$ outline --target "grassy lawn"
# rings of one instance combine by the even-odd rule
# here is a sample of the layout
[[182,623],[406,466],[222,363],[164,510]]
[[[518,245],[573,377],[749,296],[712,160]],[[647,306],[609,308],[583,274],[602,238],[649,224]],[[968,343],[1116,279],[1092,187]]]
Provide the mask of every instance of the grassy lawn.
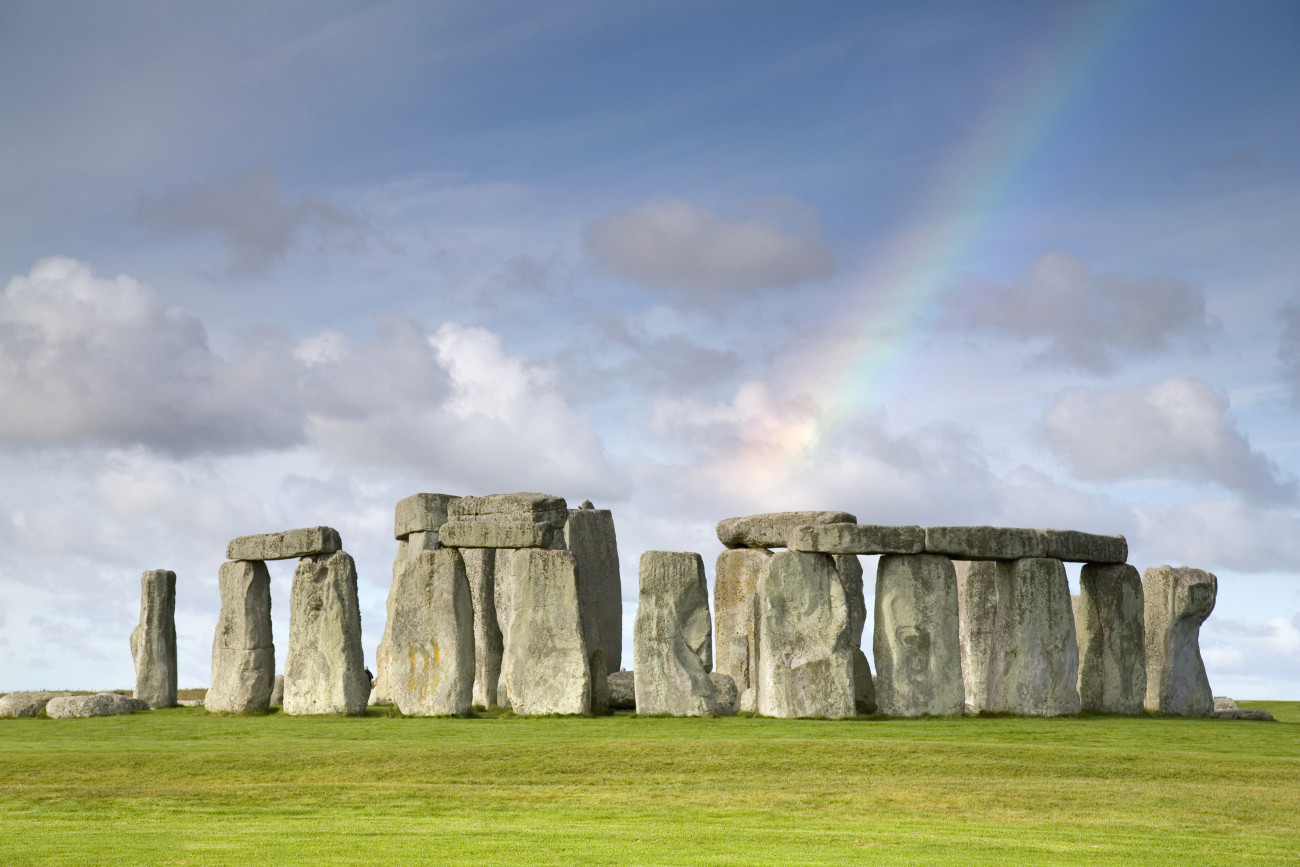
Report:
[[0,719],[0,864],[476,863],[601,864],[901,863],[962,861],[968,863],[1299,862],[1300,858],[1300,702],[1259,703],[1278,723],[1107,717],[1037,720],[1005,718],[899,721],[680,720],[619,715],[602,719],[490,717],[463,720],[403,718],[374,710],[367,718],[217,717],[193,707],[123,717],[79,720]]

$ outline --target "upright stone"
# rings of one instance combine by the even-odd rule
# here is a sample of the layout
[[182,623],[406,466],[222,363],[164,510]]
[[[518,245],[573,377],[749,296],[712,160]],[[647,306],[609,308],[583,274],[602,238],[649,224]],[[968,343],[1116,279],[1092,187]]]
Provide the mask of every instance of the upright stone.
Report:
[[495,570],[498,557],[496,549],[462,549],[473,611],[474,655],[473,703],[486,709],[499,708],[498,687],[501,674],[503,647],[502,633],[498,623],[495,602]]
[[766,716],[790,718],[803,717],[845,718],[855,714],[854,664],[849,636],[848,606],[831,555],[783,551],[771,558],[760,588],[760,610],[757,699],[756,712]]
[[622,606],[620,571],[614,523],[610,511],[591,508],[570,510],[563,530],[566,549],[575,555],[578,565],[579,592],[585,637],[589,647],[602,653],[607,672],[616,672],[621,668],[622,630]]
[[[391,631],[395,613],[395,600],[391,584],[387,599],[385,626],[376,651],[376,670],[369,704],[388,704],[392,699],[389,674],[392,662],[392,642]],[[394,584],[399,573],[408,561],[418,556],[424,551],[437,549],[439,545],[438,535],[435,531],[419,530],[409,530],[406,535],[400,538],[398,552],[393,565]],[[414,499],[418,505],[420,497],[441,497],[446,495],[416,495],[398,503],[398,529],[403,523],[401,508],[403,504]],[[414,512],[414,507],[408,507],[408,512]],[[408,513],[407,524],[412,521]]]
[[757,684],[758,666],[759,587],[773,554],[765,549],[737,548],[725,550],[718,555],[715,568],[714,592],[715,666],[717,671],[730,675],[741,693]]
[[275,653],[272,639],[270,577],[265,563],[260,561],[229,561],[221,565],[218,578],[221,601],[221,608],[214,636],[210,684],[204,699],[204,707],[210,712],[242,713],[247,712],[264,712],[268,709],[275,676]]
[[290,634],[285,673],[284,712],[291,715],[322,714],[343,714],[360,715],[365,712],[371,688],[370,678],[366,674],[361,643],[361,625],[357,594],[357,575],[353,558],[345,552],[302,557],[295,572],[290,599]]
[[152,570],[143,573],[142,580],[140,621],[131,633],[130,643],[136,674],[134,696],[147,702],[151,708],[176,706],[177,693],[177,648],[175,624],[175,573],[168,570]]
[[689,552],[646,551],[640,558],[639,576],[640,592],[633,639],[637,713],[682,716],[715,716],[732,713],[730,703],[719,697],[709,674],[712,667],[711,631],[704,563],[698,554]]
[[879,711],[888,716],[955,715],[963,712],[964,694],[961,664],[957,577],[951,559],[933,554],[882,555],[878,568],[875,598],[874,652],[876,663],[876,697]]
[[395,507],[395,539],[400,540],[407,539],[410,534],[417,532],[428,532],[435,533],[447,521],[449,505],[460,498],[453,495],[433,493],[418,493],[398,501]]
[[848,612],[849,639],[853,654],[856,710],[861,714],[875,713],[878,707],[870,664],[861,646],[861,641],[866,619],[866,608],[864,590],[863,569],[856,555],[850,554],[833,555],[837,575],[844,590]]
[[1145,570],[1143,577],[1143,591],[1145,616],[1146,680],[1145,707],[1146,711],[1196,717],[1212,716],[1214,712],[1213,695],[1209,685],[1199,648],[1199,628],[1214,608],[1217,596],[1217,577],[1206,571],[1185,567],[1163,565]]
[[856,523],[856,518],[847,512],[833,511],[803,511],[795,512],[764,513],[750,516],[724,519],[716,527],[717,538],[728,548],[785,548],[795,531],[802,527],[835,523]]
[[1079,650],[1079,691],[1082,710],[1139,715],[1143,712],[1146,689],[1144,599],[1142,583],[1135,568],[1126,564],[1107,565],[1085,564],[1080,575],[1080,594],[1077,598],[1076,622]]
[[1024,715],[1051,716],[1076,713],[1080,710],[1078,687],[1078,648],[1067,576],[1061,561],[1049,558],[1027,558],[997,564],[997,614],[992,665],[993,674],[987,709]]
[[988,708],[990,692],[995,673],[993,661],[996,638],[998,590],[998,570],[996,561],[956,561],[954,565],[958,584],[958,600],[960,619],[961,662],[965,696],[965,712],[975,714]]
[[395,599],[391,654],[390,686],[393,703],[407,716],[467,715],[472,705],[475,668],[473,605],[464,562],[459,551],[452,549],[424,550],[405,562],[394,580],[391,598]]

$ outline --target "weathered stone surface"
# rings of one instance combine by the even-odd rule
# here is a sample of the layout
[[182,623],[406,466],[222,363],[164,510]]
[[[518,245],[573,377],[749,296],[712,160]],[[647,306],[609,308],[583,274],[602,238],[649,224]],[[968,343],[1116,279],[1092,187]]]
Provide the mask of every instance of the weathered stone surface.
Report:
[[1229,697],[1216,696],[1212,699],[1214,703],[1213,708],[1216,713],[1239,709],[1235,700]]
[[965,695],[965,712],[975,714],[988,708],[989,695],[994,675],[993,658],[996,635],[998,573],[996,561],[960,561],[953,562],[957,578],[960,620],[961,660]]
[[925,527],[925,552],[935,554],[941,554],[962,560],[1013,560],[1027,558],[1040,558],[1045,556],[1047,545],[1046,537],[1037,530],[980,526],[956,526],[952,527]]
[[845,555],[906,554],[920,553],[924,550],[925,530],[918,526],[888,526],[851,523],[829,523],[800,526],[794,530],[789,538],[788,546],[791,550]]
[[855,713],[866,715],[876,713],[878,709],[873,677],[868,659],[860,647],[853,647],[852,652],[855,692]]
[[175,624],[175,573],[168,570],[152,570],[143,572],[141,586],[141,610],[139,622],[130,635],[130,645],[136,673],[135,697],[144,700],[153,708],[175,706],[177,691],[177,648]]
[[609,709],[632,710],[636,709],[635,678],[634,672],[628,671],[616,671],[608,674]]
[[284,679],[283,675],[276,675],[273,682],[273,686],[269,704],[272,707],[282,707],[284,694]]
[[177,705],[183,707],[204,707],[204,699],[178,699]]
[[714,653],[716,671],[731,675],[741,693],[757,683],[758,636],[759,614],[758,589],[773,553],[763,549],[726,549],[718,555],[715,567],[714,593],[715,639]]
[[296,569],[291,590],[289,647],[284,672],[284,712],[291,715],[324,714],[364,714],[371,690],[371,681],[365,670],[361,641],[361,622],[357,597],[357,575],[353,558],[345,552],[302,557]]
[[712,667],[711,629],[704,564],[699,554],[688,552],[647,551],[641,555],[639,570],[640,592],[633,638],[638,713],[680,716],[716,716],[732,712],[732,704],[721,701],[708,675]]
[[733,713],[739,704],[739,694],[734,680],[728,675],[718,672],[711,672],[708,676],[713,685],[719,702],[728,709],[726,713]]
[[40,691],[27,691],[10,693],[0,698],[0,717],[14,718],[37,717],[51,699],[71,695],[66,692]]
[[394,613],[389,676],[389,687],[393,703],[407,716],[467,715],[472,705],[475,668],[473,605],[464,562],[459,550],[444,548],[423,551],[403,564],[394,580],[391,595]]
[[875,595],[874,655],[876,662],[876,701],[880,713],[890,716],[955,715],[963,711],[964,693],[961,664],[957,577],[951,559],[932,554],[882,555],[878,568]]
[[593,676],[598,675],[603,683],[607,679],[603,666],[594,671],[585,642],[579,612],[576,558],[569,552],[533,548],[511,551],[504,556],[505,573],[502,569],[504,552],[498,552],[496,602],[504,647],[502,669],[506,695],[515,713],[528,715],[543,714],[584,714],[593,710]]
[[563,531],[566,549],[577,558],[579,591],[585,638],[590,649],[601,651],[607,672],[616,672],[622,667],[622,606],[620,570],[614,522],[610,510],[595,510],[587,500],[583,509],[571,510]]
[[1274,719],[1271,713],[1261,709],[1235,708],[1221,711],[1216,710],[1213,714],[1214,718],[1225,719],[1240,720],[1273,721]]
[[434,493],[418,493],[398,501],[395,508],[395,538],[399,540],[406,539],[412,532],[435,532],[448,520],[448,504],[460,498],[453,495]]
[[516,493],[464,497],[449,504],[448,519],[489,517],[493,520],[508,520],[529,523],[545,522],[557,529],[562,529],[568,518],[568,507],[564,498],[535,492],[520,492]]
[[263,561],[299,558],[305,556],[334,553],[342,548],[339,532],[331,527],[319,526],[292,530],[276,533],[238,537],[230,542],[227,549],[227,560]]
[[551,548],[554,529],[550,523],[499,519],[495,518],[471,518],[467,519],[451,519],[440,528],[439,535],[441,544],[447,547],[462,548]]
[[993,673],[986,710],[1027,715],[1050,716],[1079,712],[1080,708],[1078,689],[1078,650],[1067,576],[1061,561],[1049,558],[1029,558],[997,564],[997,613],[991,669]]
[[[394,615],[394,598],[391,584],[387,600],[384,630],[376,650],[376,671],[369,700],[370,704],[391,704],[391,694],[389,674],[391,666],[391,654],[392,646],[391,631]],[[438,532],[417,530],[411,532],[404,538],[399,540],[398,552],[393,565],[393,577],[395,582],[400,571],[408,561],[426,550],[437,550],[440,546]]]
[[750,687],[741,693],[738,703],[738,711],[749,713],[757,713],[757,687]]
[[221,608],[214,636],[210,685],[205,697],[207,711],[232,713],[263,712],[268,708],[275,674],[275,653],[272,639],[270,579],[266,564],[260,561],[231,561],[221,564],[219,575]]
[[760,619],[756,709],[761,715],[786,718],[803,717],[843,718],[854,715],[856,691],[848,623],[848,608],[834,562],[829,555],[785,551],[772,556],[759,591]]
[[1145,705],[1146,711],[1197,717],[1210,716],[1213,712],[1213,698],[1199,648],[1199,628],[1213,610],[1217,596],[1217,577],[1211,573],[1193,568],[1162,566],[1147,569],[1143,574],[1144,618],[1147,675]]
[[716,530],[719,539],[727,548],[785,548],[794,532],[799,527],[835,523],[856,523],[856,517],[847,512],[835,511],[804,511],[767,513],[724,519],[718,523]]
[[852,647],[861,647],[861,641],[866,619],[866,607],[864,589],[863,571],[857,556],[850,554],[833,555],[837,576],[844,590],[848,616],[849,641]]
[[1082,709],[1112,713],[1139,714],[1143,713],[1146,690],[1144,604],[1142,582],[1135,568],[1126,564],[1102,565],[1089,562],[1082,569],[1075,619],[1079,652],[1079,671],[1078,688]]
[[1099,535],[1070,530],[1059,530],[1047,529],[1038,531],[1045,538],[1045,548],[1044,557],[1058,559],[1063,561],[1104,564],[1123,564],[1127,559],[1128,551],[1126,539],[1121,535]]
[[464,561],[473,610],[474,628],[474,667],[473,704],[488,709],[499,707],[498,689],[501,673],[503,646],[502,633],[498,624],[495,603],[495,574],[497,555],[496,549],[463,549],[461,553]]
[[149,706],[147,701],[128,697],[112,692],[103,692],[92,695],[52,697],[45,706],[46,715],[54,719],[83,718],[109,716],[148,710]]

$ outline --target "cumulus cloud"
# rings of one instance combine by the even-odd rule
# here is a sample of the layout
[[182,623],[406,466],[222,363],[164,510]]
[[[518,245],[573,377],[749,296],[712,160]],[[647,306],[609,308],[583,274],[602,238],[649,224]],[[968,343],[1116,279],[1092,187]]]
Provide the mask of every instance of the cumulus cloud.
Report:
[[1300,560],[1300,516],[1293,509],[1264,507],[1245,503],[1238,499],[1217,499],[1207,498],[1167,506],[1136,502],[1128,508],[1136,531],[1130,534],[1130,562],[1190,564],[1213,571],[1224,570],[1245,573],[1294,572]]
[[301,196],[290,200],[280,188],[274,173],[266,168],[235,177],[223,183],[195,184],[186,191],[154,200],[142,202],[138,209],[138,217],[144,225],[167,234],[214,233],[228,251],[230,271],[237,274],[253,274],[263,272],[283,258],[292,245],[310,234],[320,242],[357,244],[365,228],[365,222],[354,214],[346,213],[315,197]]
[[1215,482],[1258,503],[1288,503],[1296,500],[1296,480],[1279,469],[1264,453],[1254,449],[1228,413],[1229,398],[1197,379],[1167,378],[1161,381],[1128,388],[1065,390],[1044,414],[1043,422],[1048,443],[1079,478],[1102,481],[1141,478],[1168,478],[1201,482]]
[[1201,632],[1201,652],[1215,693],[1231,692],[1235,698],[1248,699],[1269,696],[1295,695],[1300,685],[1300,675],[1297,671],[1296,660],[1300,658],[1300,612],[1289,617],[1277,616],[1261,621],[1212,617],[1203,626]]
[[1087,263],[1060,252],[1049,252],[1038,259],[1021,279],[1007,286],[969,278],[950,298],[947,322],[950,327],[1007,336],[1042,346],[1035,358],[1041,363],[1076,368],[1098,374],[1112,372],[1123,359],[1158,354],[1178,345],[1201,347],[1222,329],[1218,320],[1207,313],[1202,291],[1168,275],[1136,278],[1123,274],[1096,274]]
[[1294,407],[1300,408],[1300,305],[1293,305],[1283,309],[1280,314],[1284,327],[1278,354],[1283,366],[1283,375],[1291,391],[1291,402]]
[[717,216],[708,209],[680,199],[654,200],[629,210],[605,216],[585,230],[586,247],[602,265],[654,291],[683,291],[699,302],[719,301],[758,289],[793,286],[829,276],[834,268],[832,252],[822,237],[822,225],[810,208],[787,198],[770,200],[762,213],[734,218]]

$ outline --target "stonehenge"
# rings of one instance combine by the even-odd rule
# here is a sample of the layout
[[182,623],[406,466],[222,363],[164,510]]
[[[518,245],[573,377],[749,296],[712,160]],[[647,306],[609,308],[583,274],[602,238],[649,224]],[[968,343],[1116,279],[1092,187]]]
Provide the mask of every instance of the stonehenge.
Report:
[[330,553],[308,554],[299,560],[291,589],[289,646],[284,672],[284,712],[288,714],[364,714],[371,690],[371,679],[366,673],[361,643],[361,624],[357,593],[357,575],[353,558],[341,549]]
[[168,570],[151,570],[143,573],[142,580],[140,621],[130,635],[130,644],[136,675],[134,697],[146,701],[151,708],[175,706],[177,697],[177,648],[175,624],[176,574]]
[[1199,629],[1213,609],[1217,596],[1217,577],[1209,572],[1191,568],[1162,566],[1147,569],[1143,574],[1142,587],[1145,616],[1145,658],[1146,678],[1145,709],[1150,712],[1202,717],[1214,715],[1214,701],[1199,649]]

